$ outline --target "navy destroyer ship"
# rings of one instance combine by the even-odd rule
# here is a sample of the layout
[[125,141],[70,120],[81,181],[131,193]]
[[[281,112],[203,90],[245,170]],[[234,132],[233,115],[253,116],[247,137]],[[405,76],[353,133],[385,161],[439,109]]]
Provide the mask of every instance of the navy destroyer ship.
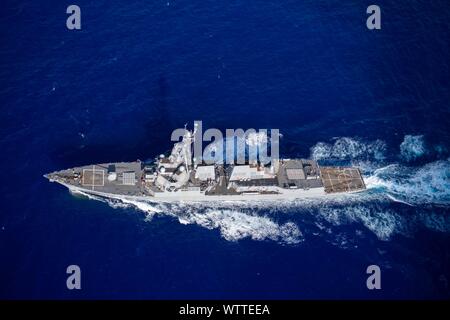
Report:
[[307,198],[325,197],[333,194],[358,192],[366,188],[360,170],[355,167],[324,167],[310,159],[275,159],[267,166],[256,161],[239,165],[207,164],[193,157],[193,147],[194,133],[186,129],[180,142],[175,143],[169,156],[162,155],[150,162],[137,161],[131,162],[104,163],[77,167],[47,174],[43,176],[50,181],[59,183],[72,191],[101,197],[134,200],[170,202],[178,201],[271,200],[293,200]]

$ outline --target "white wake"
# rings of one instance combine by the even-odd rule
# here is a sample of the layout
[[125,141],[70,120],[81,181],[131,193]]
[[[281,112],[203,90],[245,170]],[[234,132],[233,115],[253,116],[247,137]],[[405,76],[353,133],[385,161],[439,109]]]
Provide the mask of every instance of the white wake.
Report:
[[[305,199],[288,202],[284,201],[232,202],[225,201],[205,203],[187,202],[175,204],[128,200],[122,197],[103,198],[85,194],[89,198],[103,201],[115,208],[127,208],[132,207],[146,214],[146,220],[150,222],[156,216],[168,216],[185,225],[195,225],[211,230],[217,230],[224,239],[231,241],[246,239],[261,241],[274,241],[284,244],[296,244],[304,241],[307,236],[323,234],[328,237],[334,234],[337,242],[341,244],[350,242],[351,236],[340,233],[335,229],[350,224],[359,223],[372,232],[381,240],[390,240],[395,234],[410,235],[417,227],[424,227],[442,232],[450,232],[450,217],[442,213],[447,211],[450,204],[450,163],[449,159],[432,162],[420,167],[414,167],[399,163],[385,165],[384,161],[385,157],[386,145],[382,140],[368,141],[346,137],[334,139],[333,143],[320,142],[311,148],[311,156],[315,159],[328,159],[346,160],[362,169],[367,190],[360,193],[331,196],[319,199]],[[405,212],[410,215],[406,219],[401,210],[390,208],[390,202],[408,208]],[[416,154],[421,152],[416,147],[412,148],[403,146],[402,158],[407,149]],[[410,147],[410,138],[404,137]],[[423,205],[433,208],[423,210]]]

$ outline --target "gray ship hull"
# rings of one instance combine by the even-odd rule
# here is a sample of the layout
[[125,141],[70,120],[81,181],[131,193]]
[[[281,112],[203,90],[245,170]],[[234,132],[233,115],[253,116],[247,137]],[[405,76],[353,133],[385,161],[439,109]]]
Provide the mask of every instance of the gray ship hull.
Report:
[[[51,181],[59,183],[72,191],[107,198],[134,201],[171,202],[256,201],[292,201],[300,199],[314,199],[328,197],[339,194],[359,192],[366,189],[358,168],[318,168],[317,178],[303,177],[299,180],[287,180],[287,176],[280,175],[275,184],[258,185],[262,181],[244,181],[245,183],[236,186],[232,189],[228,187],[232,176],[216,167],[219,173],[214,181],[200,182],[192,175],[187,186],[176,189],[167,188],[162,190],[158,187],[154,176],[148,181],[144,163],[136,162],[109,163],[79,167],[52,173],[44,176]],[[301,161],[288,159],[284,163],[292,166],[293,161]],[[286,181],[295,183],[286,184]],[[303,160],[305,164],[307,160]]]

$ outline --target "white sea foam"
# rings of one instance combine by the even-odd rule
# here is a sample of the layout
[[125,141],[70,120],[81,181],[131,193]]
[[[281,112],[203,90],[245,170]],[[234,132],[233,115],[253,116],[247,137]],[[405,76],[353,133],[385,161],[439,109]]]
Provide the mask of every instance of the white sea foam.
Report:
[[407,161],[412,161],[417,159],[423,156],[427,151],[425,143],[424,136],[422,135],[406,135],[403,141],[400,146],[400,153],[402,158]]
[[[366,186],[370,189],[383,191],[384,193],[371,194],[372,197],[388,198],[392,201],[403,202],[410,205],[427,203],[434,204],[450,204],[450,160],[433,162],[418,168],[392,164],[380,168],[380,163],[385,157],[386,144],[380,140],[371,141],[367,142],[356,138],[343,137],[335,139],[334,144],[320,142],[311,148],[311,157],[317,160],[350,160],[363,170]],[[408,161],[416,159],[427,153],[426,145],[423,135],[412,136],[406,135],[400,147],[402,158]]]
[[172,204],[130,200],[120,197],[105,198],[94,196],[77,191],[79,193],[96,200],[104,201],[114,208],[132,207],[145,213],[146,215],[146,221],[151,221],[156,214],[174,217],[182,224],[195,224],[208,229],[218,229],[223,238],[230,241],[235,241],[247,238],[255,240],[271,240],[287,244],[295,244],[301,242],[303,237],[301,232],[296,224],[292,222],[278,223],[268,216],[260,215],[256,212],[242,210],[238,211],[232,208],[240,207],[238,203],[232,206],[218,207],[214,208],[214,203],[209,206],[199,203],[184,203]]
[[346,137],[336,138],[333,144],[322,142],[318,143],[310,149],[312,158],[316,160],[331,159],[345,160],[362,159],[369,159],[382,160],[385,158],[386,144],[381,140],[369,141],[369,142],[354,138]]
[[347,247],[353,244],[339,236],[339,230],[329,228],[326,224],[337,227],[353,223],[360,223],[373,233],[381,240],[390,240],[394,234],[408,235],[411,222],[418,223],[427,228],[443,232],[450,232],[450,217],[443,216],[438,213],[424,214],[414,208],[416,218],[406,220],[401,215],[385,206],[389,198],[385,193],[373,192],[367,193],[341,195],[319,200],[307,199],[288,202],[279,201],[255,202],[244,202],[178,203],[174,204],[139,201],[132,201],[120,198],[107,199],[88,195],[92,199],[105,201],[114,208],[132,207],[146,214],[146,221],[151,221],[155,215],[170,216],[182,224],[194,224],[210,230],[218,230],[223,238],[229,241],[236,241],[246,238],[259,241],[268,240],[286,244],[295,244],[304,241],[304,236],[297,224],[292,221],[286,221],[286,216],[290,216],[294,212],[302,212],[302,216],[296,215],[297,219],[303,216],[302,223],[308,224],[308,219],[313,219],[312,224],[318,226],[320,231],[317,235],[322,235],[336,239],[330,241],[343,247]]
[[393,201],[396,202],[408,205],[409,206],[415,206],[405,201],[400,200],[389,194],[387,194],[387,197]]
[[373,174],[365,178],[366,186],[370,189],[380,189],[397,198],[402,201],[412,204],[450,204],[450,160],[442,161],[442,160],[426,164],[419,168],[402,166],[398,164],[394,164],[375,170]]
[[221,234],[226,240],[234,241],[249,237],[254,240],[272,240],[289,244],[301,242],[302,234],[295,223],[289,222],[282,224],[278,224],[269,217],[252,214],[239,211],[219,209],[209,209],[204,212],[194,211],[177,216],[181,224],[196,224],[209,229],[219,229]]
[[386,210],[379,208],[376,206],[369,206],[357,205],[355,206],[333,207],[327,206],[319,210],[320,215],[326,220],[334,225],[348,224],[354,222],[359,222],[374,233],[380,240],[388,240],[396,233],[403,233],[403,218],[398,215],[394,212],[390,210]]

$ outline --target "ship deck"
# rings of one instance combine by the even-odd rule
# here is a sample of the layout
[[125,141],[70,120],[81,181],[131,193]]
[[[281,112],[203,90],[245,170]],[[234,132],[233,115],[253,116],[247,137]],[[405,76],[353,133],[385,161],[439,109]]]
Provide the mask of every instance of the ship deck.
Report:
[[361,190],[365,189],[365,185],[360,172],[358,168],[350,167],[320,167],[320,173],[321,177],[326,193],[349,192],[354,191]]
[[[89,191],[130,196],[156,195],[164,192],[156,187],[153,183],[146,184],[144,178],[144,170],[141,162],[131,162],[109,163],[85,166],[55,172],[46,176],[50,179]],[[299,174],[299,169],[303,162],[295,160],[288,160],[283,162],[277,177],[263,183],[257,179],[238,182],[241,187],[267,185],[280,187],[285,190],[297,189],[320,189],[328,193],[339,193],[352,192],[365,189],[365,185],[359,169],[352,167],[325,167],[311,166],[309,176]],[[193,179],[190,186],[197,186],[204,190],[206,196],[229,196],[241,194],[233,188],[228,188],[229,174],[226,169],[220,166],[216,168],[217,179],[216,184],[206,183],[202,188],[202,182]],[[110,174],[114,174],[112,180]]]
[[[140,162],[122,162],[118,163],[108,163],[84,166],[71,169],[63,170],[46,175],[49,179],[53,179],[60,182],[90,191],[94,191],[111,194],[115,194],[139,196],[143,194],[143,190],[141,180],[143,173]],[[111,167],[114,167],[114,172],[117,177],[113,180],[108,179],[108,175]]]

